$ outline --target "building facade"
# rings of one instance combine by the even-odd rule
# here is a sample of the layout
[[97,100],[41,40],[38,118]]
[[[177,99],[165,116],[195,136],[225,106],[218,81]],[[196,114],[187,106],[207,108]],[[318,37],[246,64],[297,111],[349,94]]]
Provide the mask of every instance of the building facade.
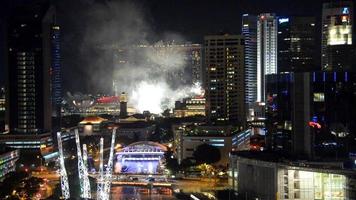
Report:
[[277,17],[272,13],[263,13],[258,16],[257,27],[257,102],[265,102],[265,75],[272,74],[276,74],[278,70],[277,65],[277,30],[278,26],[277,21]]
[[[36,149],[48,147],[52,145],[51,132],[52,127],[51,122],[51,77],[52,55],[51,42],[53,39],[53,34],[51,34],[55,12],[54,8],[42,3],[33,3],[28,5],[17,7],[14,13],[15,15],[11,16],[8,23],[8,31],[7,38],[8,44],[7,85],[6,89],[8,90],[6,99],[8,107],[7,118],[9,121],[9,127],[10,133],[3,137],[10,141],[12,147]],[[23,136],[23,141],[21,141],[21,136]]]
[[229,183],[232,188],[237,192],[242,199],[257,199],[272,200],[276,199],[295,200],[307,200],[324,199],[330,200],[337,199],[348,200],[355,199],[356,189],[355,187],[356,181],[355,173],[353,171],[344,169],[337,163],[311,163],[299,161],[282,161],[276,160],[276,157],[272,158],[268,155],[255,156],[232,154],[230,158]]
[[20,154],[19,150],[8,150],[10,151],[5,151],[0,153],[0,182],[1,182],[5,179],[7,174],[11,172],[14,172],[16,168],[16,163],[19,158],[19,154]]
[[352,1],[334,1],[332,2],[324,3],[322,13],[322,33],[321,54],[321,58],[322,70],[332,71],[339,70],[344,70],[348,71],[353,70],[352,61],[355,54],[353,37],[354,31],[354,6]]
[[196,97],[184,98],[182,102],[181,101],[177,101],[174,109],[173,112],[174,117],[180,118],[184,117],[199,116],[205,116],[205,106],[206,102],[204,97],[202,96],[194,96]]
[[48,48],[50,49],[51,55],[47,55],[44,57],[50,58],[51,67],[50,71],[51,81],[51,89],[52,111],[52,128],[53,132],[60,131],[61,125],[61,107],[63,98],[62,93],[62,80],[61,57],[61,37],[60,26],[55,23],[56,22],[55,15],[51,15],[52,19],[46,20],[53,23],[47,25],[51,27],[50,30],[50,36],[51,40]]
[[244,14],[242,17],[242,34],[245,39],[245,103],[248,104],[254,103],[257,99],[257,16],[255,15]]
[[318,62],[315,62],[318,58],[316,42],[316,22],[314,17],[306,17],[293,16],[289,17],[280,17],[278,20],[278,72],[288,72],[299,71],[304,72],[308,71],[319,70]]
[[237,123],[241,126],[245,126],[245,101],[244,97],[245,93],[244,78],[244,40],[243,36],[237,35],[211,35],[204,38],[205,42],[204,47],[204,54],[205,83],[204,82],[206,101],[206,115],[211,123]]
[[295,73],[272,75],[267,75],[267,87],[268,101],[266,102],[268,123],[267,126],[268,132],[273,139],[275,149],[289,149],[296,155],[306,155],[310,158],[315,156],[324,158],[331,157],[335,158],[347,156],[348,153],[355,152],[353,141],[354,141],[356,130],[356,110],[354,103],[356,100],[356,78],[355,73],[345,72],[312,72],[308,73]]

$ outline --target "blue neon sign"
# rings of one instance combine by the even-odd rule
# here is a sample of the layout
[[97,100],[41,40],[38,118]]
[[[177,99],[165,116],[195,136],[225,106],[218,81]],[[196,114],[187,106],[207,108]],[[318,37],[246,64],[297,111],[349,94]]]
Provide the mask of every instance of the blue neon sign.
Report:
[[279,20],[279,24],[280,24],[284,23],[289,22],[289,18],[280,18]]
[[349,8],[348,7],[344,7],[342,10],[342,13],[345,14],[349,14]]

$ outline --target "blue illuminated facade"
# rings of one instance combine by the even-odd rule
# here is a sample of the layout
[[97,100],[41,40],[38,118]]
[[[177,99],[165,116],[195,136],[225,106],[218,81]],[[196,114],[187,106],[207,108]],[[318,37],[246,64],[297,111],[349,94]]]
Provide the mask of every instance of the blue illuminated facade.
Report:
[[163,173],[162,163],[164,162],[164,153],[168,150],[165,146],[158,143],[146,141],[147,142],[137,142],[130,145],[126,147],[119,151],[116,155],[117,160],[114,171],[117,173],[140,174],[159,174]]
[[60,41],[61,37],[60,32],[60,27],[57,25],[52,25],[51,30],[51,87],[52,109],[52,126],[53,132],[59,131],[60,129],[61,108],[62,96],[62,92],[61,59],[61,50]]
[[245,104],[251,104],[257,100],[257,67],[257,16],[255,15],[244,14],[242,17],[242,34],[245,38],[245,78],[244,76],[245,82]]

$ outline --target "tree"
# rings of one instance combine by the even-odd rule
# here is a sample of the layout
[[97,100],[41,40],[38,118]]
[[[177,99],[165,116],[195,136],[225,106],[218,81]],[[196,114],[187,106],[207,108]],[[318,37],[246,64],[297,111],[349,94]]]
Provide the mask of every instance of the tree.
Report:
[[179,165],[177,159],[173,158],[172,159],[173,152],[171,151],[167,151],[165,154],[166,165],[167,169],[168,169],[173,173],[177,173],[179,170]]
[[218,162],[221,158],[220,150],[217,148],[208,144],[204,144],[206,143],[199,145],[194,152],[193,155],[198,165],[199,164],[206,163],[206,164],[210,164]]

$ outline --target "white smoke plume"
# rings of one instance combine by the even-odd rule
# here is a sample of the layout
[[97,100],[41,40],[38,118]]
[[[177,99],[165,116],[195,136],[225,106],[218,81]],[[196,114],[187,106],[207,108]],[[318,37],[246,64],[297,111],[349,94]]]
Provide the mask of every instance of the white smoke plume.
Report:
[[[183,37],[178,34],[167,31],[155,31],[149,11],[145,6],[144,2],[130,1],[98,0],[82,0],[76,1],[64,0],[61,4],[62,9],[70,16],[67,20],[72,26],[81,27],[77,29],[82,32],[82,36],[68,34],[64,36],[69,41],[75,40],[79,45],[77,47],[69,42],[65,45],[78,49],[77,52],[67,55],[66,59],[80,60],[80,66],[74,68],[79,69],[85,69],[79,72],[79,74],[89,78],[87,89],[95,89],[96,93],[116,93],[126,92],[129,96],[129,104],[133,104],[140,112],[147,110],[156,113],[160,113],[167,107],[173,106],[175,101],[190,94],[191,92],[191,72],[185,51],[175,45],[186,43]],[[116,84],[113,88],[113,80]]]

